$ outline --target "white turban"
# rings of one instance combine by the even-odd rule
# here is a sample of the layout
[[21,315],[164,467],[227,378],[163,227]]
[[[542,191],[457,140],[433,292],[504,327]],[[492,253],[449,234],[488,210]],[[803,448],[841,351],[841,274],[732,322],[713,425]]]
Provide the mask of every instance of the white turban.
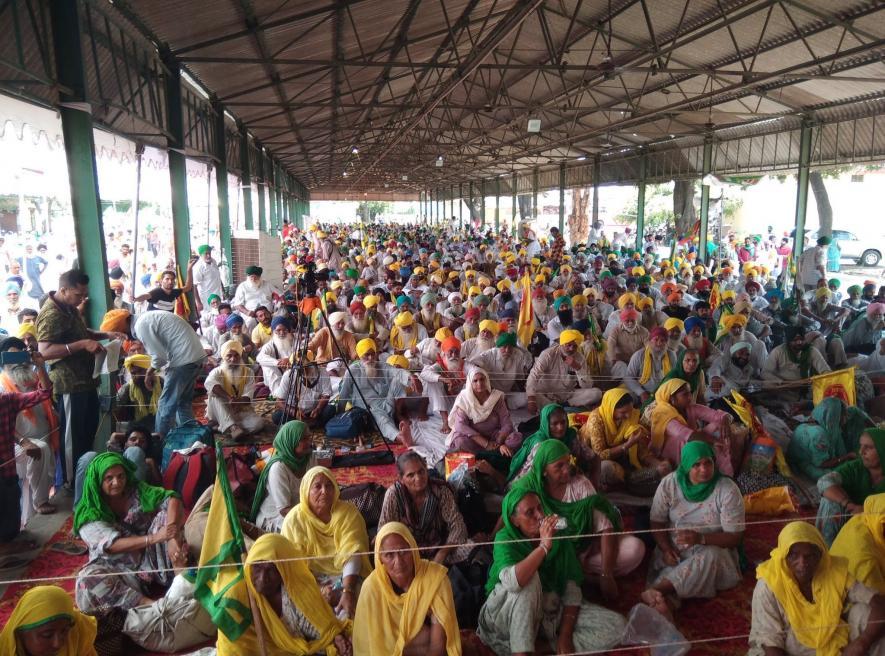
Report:
[[342,321],[346,321],[348,316],[346,312],[338,311],[330,314],[329,317],[329,321],[330,325],[334,325]]

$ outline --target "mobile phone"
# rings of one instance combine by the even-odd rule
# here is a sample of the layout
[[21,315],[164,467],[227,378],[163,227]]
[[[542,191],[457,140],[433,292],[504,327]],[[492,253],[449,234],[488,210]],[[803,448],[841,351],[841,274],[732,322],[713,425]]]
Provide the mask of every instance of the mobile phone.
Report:
[[31,362],[31,354],[27,351],[5,351],[0,353],[0,364],[4,365],[11,364],[22,364]]
[[564,530],[568,528],[568,521],[566,517],[558,517],[556,521],[554,526],[555,530],[560,531]]

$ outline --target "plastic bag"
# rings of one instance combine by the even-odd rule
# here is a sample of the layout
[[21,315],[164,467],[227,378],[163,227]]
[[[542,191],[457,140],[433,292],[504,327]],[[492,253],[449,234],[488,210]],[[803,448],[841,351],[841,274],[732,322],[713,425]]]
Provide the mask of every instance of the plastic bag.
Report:
[[674,625],[658,612],[645,604],[637,604],[631,610],[628,616],[628,622],[622,640],[622,645],[642,645],[650,647],[651,656],[684,656],[689,650],[690,644]]
[[785,513],[798,511],[798,505],[791,494],[788,486],[781,486],[777,487],[770,487],[744,496],[745,513],[749,514],[770,515],[779,515]]

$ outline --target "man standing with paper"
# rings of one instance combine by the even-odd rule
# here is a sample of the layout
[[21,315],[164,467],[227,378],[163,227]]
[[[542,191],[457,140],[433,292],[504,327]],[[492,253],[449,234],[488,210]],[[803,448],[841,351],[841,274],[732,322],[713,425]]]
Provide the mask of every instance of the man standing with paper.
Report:
[[62,437],[58,459],[61,464],[56,480],[57,486],[64,482],[73,485],[75,463],[86,452],[92,449],[99,422],[100,409],[97,391],[98,379],[93,376],[95,355],[104,350],[98,339],[126,339],[123,333],[93,331],[87,327],[78,309],[88,292],[89,277],[80,270],[74,269],[60,275],[57,291],[49,292],[36,320],[38,348],[49,365],[49,375],[55,394]]

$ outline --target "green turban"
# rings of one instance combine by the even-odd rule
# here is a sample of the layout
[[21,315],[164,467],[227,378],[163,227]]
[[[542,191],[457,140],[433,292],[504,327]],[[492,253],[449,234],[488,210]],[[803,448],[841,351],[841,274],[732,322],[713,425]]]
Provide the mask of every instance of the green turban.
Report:
[[246,268],[245,272],[247,276],[254,275],[261,276],[263,272],[262,266],[251,265]]
[[211,246],[207,244],[202,244],[204,245],[200,245],[197,249],[198,254],[201,256],[212,250]]
[[499,334],[496,340],[496,347],[500,347],[507,346],[515,347],[517,344],[517,337],[515,333],[509,332],[504,332]]

